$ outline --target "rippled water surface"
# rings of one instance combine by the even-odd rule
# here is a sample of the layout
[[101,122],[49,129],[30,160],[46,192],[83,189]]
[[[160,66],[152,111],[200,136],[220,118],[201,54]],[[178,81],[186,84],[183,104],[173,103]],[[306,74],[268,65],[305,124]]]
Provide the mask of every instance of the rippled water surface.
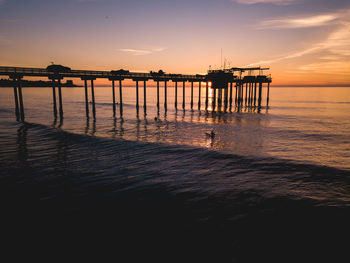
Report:
[[[81,246],[84,252],[74,253],[86,256],[98,249],[118,260],[118,253],[125,252],[130,262],[160,258],[170,261],[252,262],[269,261],[313,262],[326,258],[334,262],[340,262],[340,255],[346,251],[346,242],[340,241],[349,234],[350,177],[350,88],[270,88],[270,107],[234,107],[219,111],[205,110],[205,97],[198,110],[198,88],[194,89],[194,108],[190,110],[190,89],[186,90],[186,108],[182,110],[182,88],[179,88],[178,111],[174,107],[174,89],[169,87],[167,111],[163,106],[163,88],[161,88],[160,111],[156,106],[156,88],[147,88],[147,110],[143,108],[143,89],[140,89],[140,109],[135,108],[135,88],[123,88],[123,113],[118,104],[115,118],[112,107],[111,87],[96,87],[95,91],[96,103],[96,118],[92,118],[92,109],[89,103],[89,118],[85,117],[84,88],[63,88],[63,119],[54,118],[51,88],[23,88],[25,123],[16,122],[12,88],[0,88],[0,186],[3,211],[3,218],[19,220],[20,232],[33,231],[28,222],[33,219],[36,226],[45,217],[44,225],[58,220],[66,229],[57,236],[69,235],[69,247]],[[212,131],[216,132],[214,139],[206,136]],[[58,229],[50,225],[46,229]]]

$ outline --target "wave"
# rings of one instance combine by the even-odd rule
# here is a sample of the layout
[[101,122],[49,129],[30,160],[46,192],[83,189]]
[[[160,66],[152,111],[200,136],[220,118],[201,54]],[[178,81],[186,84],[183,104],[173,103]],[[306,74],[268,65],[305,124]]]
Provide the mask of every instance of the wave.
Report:
[[143,253],[142,258],[163,257],[178,260],[185,258],[191,261],[254,262],[258,260],[278,261],[285,255],[289,255],[287,261],[309,262],[318,258],[322,259],[326,252],[334,256],[343,243],[339,237],[346,237],[348,233],[344,230],[350,218],[349,213],[350,172],[331,167],[301,163],[275,158],[247,157],[229,153],[188,146],[93,137],[71,133],[40,124],[25,123],[19,127],[15,125],[3,140],[0,152],[0,199],[9,201],[2,207],[2,218],[21,219],[21,224],[16,224],[16,229],[24,230],[19,237],[31,230],[38,236],[38,230],[48,226],[50,237],[38,238],[51,246],[62,239],[79,257],[89,255],[89,251],[98,252],[99,257],[108,255],[114,257],[125,251],[130,261],[136,261],[135,250]]

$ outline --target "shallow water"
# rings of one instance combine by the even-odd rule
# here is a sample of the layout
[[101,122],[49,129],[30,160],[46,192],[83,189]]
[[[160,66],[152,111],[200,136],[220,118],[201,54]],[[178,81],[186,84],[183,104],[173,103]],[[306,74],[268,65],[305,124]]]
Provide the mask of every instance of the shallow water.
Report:
[[[16,226],[23,231],[32,231],[31,224],[43,226],[51,222],[65,227],[63,233],[56,233],[61,239],[64,232],[69,238],[64,240],[74,250],[81,247],[85,256],[98,249],[118,260],[119,253],[128,251],[129,261],[151,260],[159,257],[167,261],[189,261],[246,262],[267,261],[315,262],[321,258],[340,263],[340,255],[346,252],[346,242],[340,241],[349,234],[350,177],[350,88],[270,88],[270,107],[233,109],[223,112],[204,111],[204,97],[199,111],[195,96],[194,109],[190,110],[190,93],[187,89],[186,110],[181,110],[183,89],[179,89],[179,110],[174,109],[173,88],[168,91],[168,111],[161,106],[158,114],[156,106],[156,88],[147,89],[147,111],[142,108],[143,97],[138,114],[135,107],[134,88],[123,88],[123,115],[117,106],[117,117],[113,117],[110,88],[96,88],[96,119],[92,118],[90,104],[90,118],[85,117],[84,88],[63,88],[64,120],[53,117],[51,89],[41,88],[25,88],[23,92],[26,118],[26,123],[15,122],[12,89],[0,89],[0,168],[3,217],[11,221],[15,218],[22,223]],[[208,138],[205,133],[215,130],[215,139]]]

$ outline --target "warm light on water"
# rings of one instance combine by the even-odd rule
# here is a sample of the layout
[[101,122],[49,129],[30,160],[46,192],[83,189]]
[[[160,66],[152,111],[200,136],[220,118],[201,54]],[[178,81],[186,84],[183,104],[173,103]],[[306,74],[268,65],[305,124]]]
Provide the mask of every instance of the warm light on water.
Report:
[[[158,114],[156,106],[156,88],[147,86],[147,109],[145,114],[143,107],[143,86],[140,85],[139,112],[136,111],[135,88],[127,87],[123,89],[123,117],[117,106],[117,116],[113,119],[112,102],[112,91],[110,87],[100,88],[95,88],[96,106],[96,121],[92,118],[91,104],[90,106],[90,119],[85,118],[84,88],[63,88],[63,105],[64,115],[63,124],[59,128],[69,132],[94,136],[146,142],[159,142],[167,144],[177,144],[208,148],[246,156],[272,157],[312,163],[341,168],[350,169],[350,121],[348,113],[350,109],[350,89],[346,88],[270,88],[270,108],[263,107],[259,113],[254,109],[243,107],[238,113],[233,104],[232,112],[212,112],[212,103],[213,91],[209,88],[209,96],[208,113],[205,112],[205,85],[201,91],[201,111],[198,110],[198,88],[194,87],[194,104],[192,112],[190,108],[190,88],[186,87],[186,108],[182,111],[182,84],[178,88],[178,110],[174,110],[174,91],[173,87],[168,88],[168,110],[164,111],[164,93],[163,86],[160,87],[160,110]],[[23,88],[25,113],[27,122],[43,124],[56,127],[60,125],[59,118],[54,125],[52,105],[52,88]],[[2,88],[1,93],[2,122],[11,122],[15,121],[14,113],[13,90],[9,88]],[[216,136],[214,141],[208,143],[205,133],[215,130]],[[263,98],[263,105],[265,105],[266,94],[264,89]],[[116,94],[120,94],[117,87]]]
[[[111,87],[95,88],[96,104],[96,119],[92,118],[90,105],[90,119],[85,117],[84,88],[63,88],[63,122],[54,119],[52,103],[52,90],[48,88],[23,88],[26,123],[16,123],[12,88],[0,89],[0,190],[2,205],[2,217],[12,225],[10,236],[38,237],[38,228],[50,236],[41,238],[40,247],[58,243],[58,248],[68,244],[76,255],[89,257],[91,251],[97,253],[99,258],[124,253],[130,262],[142,262],[144,258],[174,259],[178,262],[313,262],[327,256],[335,262],[349,251],[347,245],[350,199],[349,179],[350,161],[350,88],[270,88],[270,108],[232,108],[232,112],[205,112],[205,87],[202,91],[201,111],[195,98],[194,111],[190,110],[190,89],[186,89],[186,108],[182,110],[182,86],[178,91],[178,111],[174,110],[174,88],[168,89],[168,110],[164,111],[162,86],[159,115],[156,106],[156,88],[147,88],[147,112],[143,108],[143,89],[140,88],[140,107],[138,115],[135,106],[135,88],[123,88],[123,117],[117,106],[117,117],[113,117]],[[207,136],[212,130],[216,133],[214,139]]]

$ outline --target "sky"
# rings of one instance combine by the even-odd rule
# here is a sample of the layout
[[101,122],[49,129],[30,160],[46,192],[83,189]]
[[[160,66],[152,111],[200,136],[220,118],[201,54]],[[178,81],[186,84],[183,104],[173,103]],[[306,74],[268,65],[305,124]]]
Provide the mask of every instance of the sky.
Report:
[[170,0],[4,0],[0,0],[0,66],[46,67],[52,62],[76,69],[110,70],[123,68],[131,71],[144,72],[161,69],[168,73],[199,74],[207,72],[208,68],[255,66],[270,67],[274,85],[350,85],[350,0]]

